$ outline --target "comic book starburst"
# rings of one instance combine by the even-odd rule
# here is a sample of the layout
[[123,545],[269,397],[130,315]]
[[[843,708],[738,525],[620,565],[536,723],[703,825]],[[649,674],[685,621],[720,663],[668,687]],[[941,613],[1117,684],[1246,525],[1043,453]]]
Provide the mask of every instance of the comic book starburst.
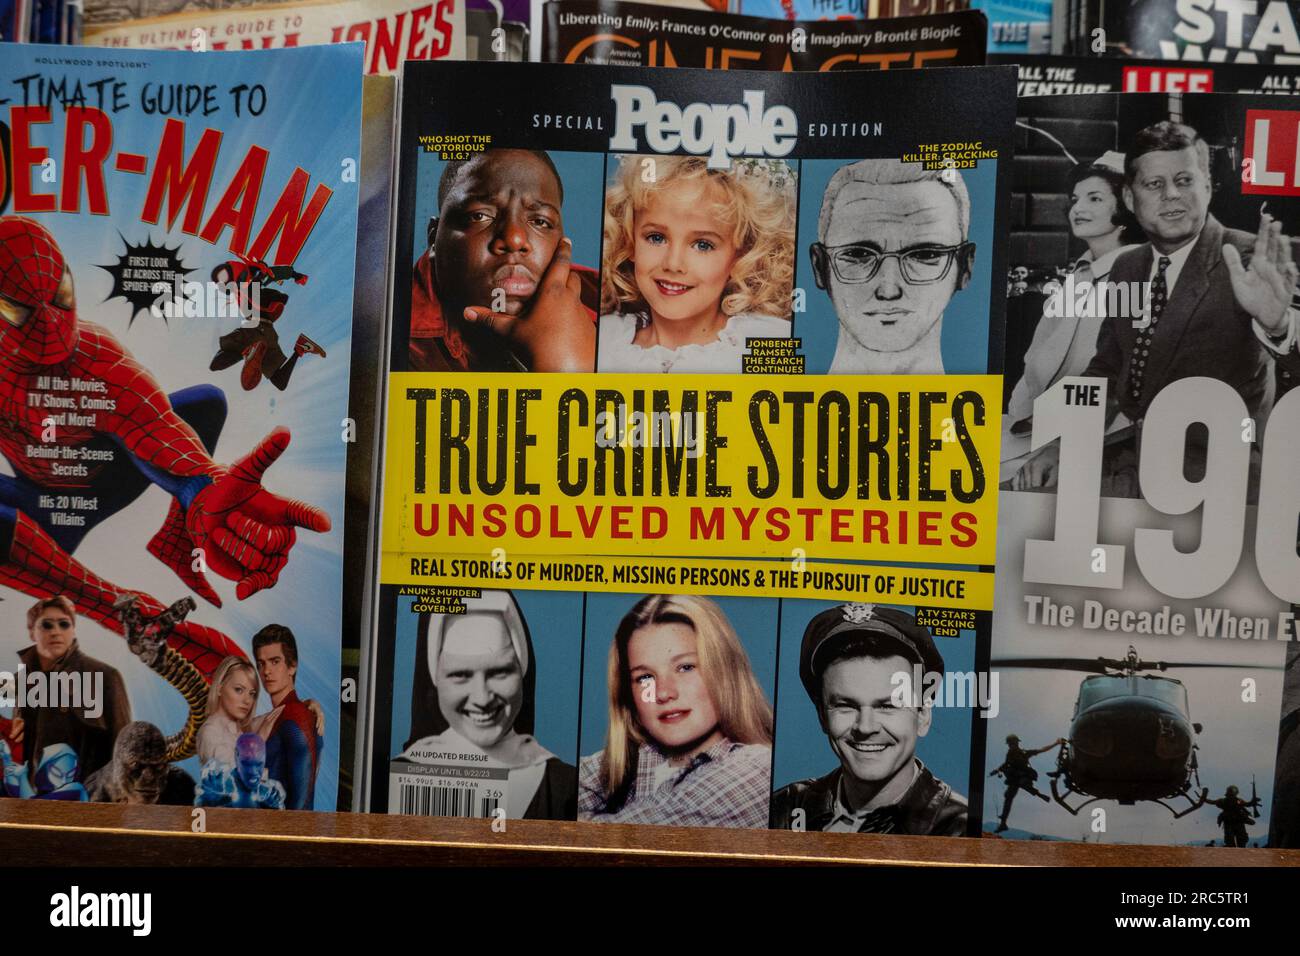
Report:
[[[169,299],[177,276],[182,280],[196,269],[184,267],[179,257],[180,245],[170,248],[152,244],[151,236],[143,245],[133,245],[119,232],[126,251],[119,256],[117,264],[96,266],[112,274],[114,283],[112,291],[105,301],[120,297],[125,299],[132,308],[128,324],[129,329],[140,311],[149,311],[162,294],[164,302]],[[165,284],[167,291],[161,293],[153,290],[158,283]],[[165,313],[161,317],[165,325],[167,320]]]

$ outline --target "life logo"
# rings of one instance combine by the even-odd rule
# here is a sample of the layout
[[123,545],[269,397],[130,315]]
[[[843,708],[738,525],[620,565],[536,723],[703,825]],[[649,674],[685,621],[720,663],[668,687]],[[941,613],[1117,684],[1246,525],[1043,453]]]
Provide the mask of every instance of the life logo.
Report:
[[1247,110],[1246,116],[1242,170],[1242,193],[1284,196],[1300,196],[1300,112],[1281,110]]
[[1213,70],[1204,68],[1172,67],[1127,67],[1123,68],[1123,92],[1165,92],[1204,93],[1213,91]]
[[653,90],[643,85],[611,85],[611,96],[616,106],[615,131],[608,144],[611,151],[634,152],[639,150],[636,131],[643,127],[644,140],[649,150],[659,153],[673,153],[681,150],[694,155],[708,155],[709,168],[727,168],[732,157],[743,156],[785,157],[793,149],[797,138],[797,118],[792,108],[776,105],[764,108],[765,92],[760,90],[745,90],[742,95],[742,103],[722,104],[692,103],[684,107],[669,101],[660,101]]

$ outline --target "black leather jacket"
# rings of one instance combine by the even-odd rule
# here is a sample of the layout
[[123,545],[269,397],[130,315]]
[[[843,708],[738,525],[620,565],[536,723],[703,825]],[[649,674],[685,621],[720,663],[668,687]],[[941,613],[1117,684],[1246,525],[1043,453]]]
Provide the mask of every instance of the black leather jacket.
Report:
[[[937,778],[915,757],[918,775],[897,805],[898,818],[896,826],[891,832],[915,835],[963,836],[967,834],[967,800],[952,791],[950,786]],[[803,809],[805,813],[804,828],[809,831],[821,831],[833,821],[835,801],[842,769],[838,768],[825,777],[792,783],[773,794],[770,815],[770,829],[791,829],[793,810]]]

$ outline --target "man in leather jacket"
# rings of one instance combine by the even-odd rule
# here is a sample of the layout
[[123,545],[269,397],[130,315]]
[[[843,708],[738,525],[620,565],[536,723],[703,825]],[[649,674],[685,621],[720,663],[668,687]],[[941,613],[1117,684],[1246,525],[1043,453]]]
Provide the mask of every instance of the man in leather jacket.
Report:
[[805,630],[800,657],[800,676],[841,766],[824,777],[791,783],[773,794],[770,827],[837,832],[871,832],[958,836],[967,834],[967,800],[933,775],[915,755],[916,740],[930,731],[931,709],[928,699],[900,696],[899,672],[908,675],[907,694],[914,665],[942,678],[944,664],[928,630],[904,612],[860,603],[831,608],[814,617]]

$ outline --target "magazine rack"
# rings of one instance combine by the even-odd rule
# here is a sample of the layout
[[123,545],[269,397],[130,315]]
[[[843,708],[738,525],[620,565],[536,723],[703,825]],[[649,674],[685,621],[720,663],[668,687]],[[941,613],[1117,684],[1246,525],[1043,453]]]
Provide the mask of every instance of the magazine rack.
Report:
[[194,833],[191,808],[48,803],[2,799],[0,803],[0,843],[7,859],[30,865],[58,865],[73,857],[83,866],[132,865],[245,865],[272,842],[278,861],[300,866],[559,865],[922,865],[945,866],[1300,866],[1300,851],[1190,847],[1123,846],[1049,841],[799,833],[510,820],[506,832],[493,832],[488,821],[313,812],[261,813],[217,808],[206,811],[206,833]]

